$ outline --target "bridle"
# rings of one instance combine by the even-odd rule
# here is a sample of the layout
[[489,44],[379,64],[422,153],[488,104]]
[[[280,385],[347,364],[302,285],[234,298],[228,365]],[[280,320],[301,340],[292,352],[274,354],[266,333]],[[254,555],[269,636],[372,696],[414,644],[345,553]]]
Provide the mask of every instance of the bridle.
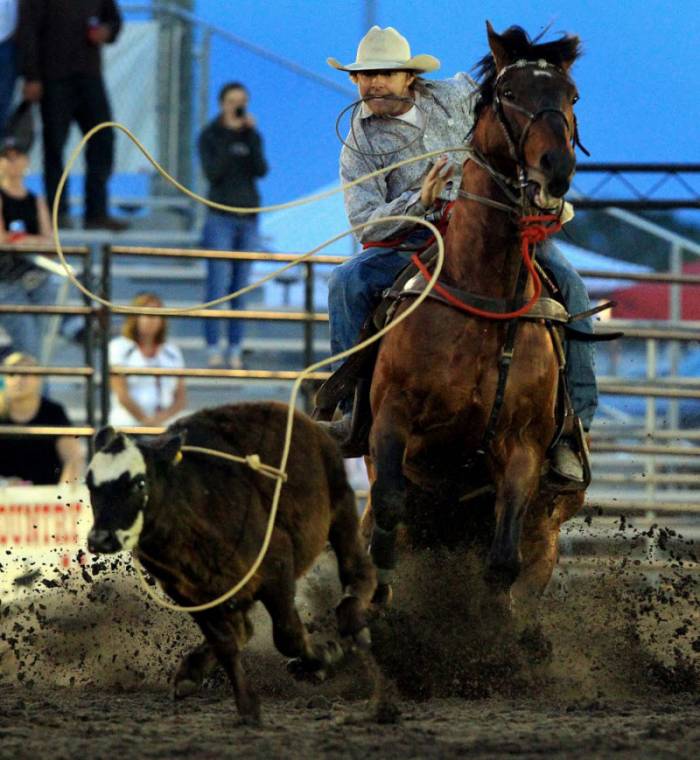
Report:
[[[580,147],[585,154],[590,155],[580,141],[576,119],[574,115],[572,126],[563,110],[552,107],[546,107],[533,112],[518,103],[513,99],[503,94],[504,82],[511,71],[534,67],[535,73],[540,72],[561,77],[568,85],[572,83],[566,72],[559,67],[543,59],[535,61],[522,59],[503,68],[498,74],[494,83],[492,106],[497,121],[505,136],[511,158],[516,162],[518,174],[518,184],[521,194],[521,200],[524,201],[524,194],[528,181],[528,167],[523,153],[530,130],[537,120],[550,113],[560,116],[564,123],[568,139],[573,147]],[[519,137],[515,135],[512,123],[507,117],[506,109],[516,111],[526,116],[528,120],[520,133]]]

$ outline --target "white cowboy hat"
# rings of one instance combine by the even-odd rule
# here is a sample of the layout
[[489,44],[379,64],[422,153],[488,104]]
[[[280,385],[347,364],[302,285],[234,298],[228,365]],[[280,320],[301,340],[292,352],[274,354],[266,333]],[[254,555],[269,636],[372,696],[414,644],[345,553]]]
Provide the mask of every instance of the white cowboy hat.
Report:
[[328,58],[327,63],[333,68],[344,71],[352,72],[391,69],[430,72],[439,69],[440,61],[433,56],[424,54],[411,57],[409,42],[391,26],[383,29],[375,25],[368,32],[359,43],[355,62],[343,66],[336,58]]

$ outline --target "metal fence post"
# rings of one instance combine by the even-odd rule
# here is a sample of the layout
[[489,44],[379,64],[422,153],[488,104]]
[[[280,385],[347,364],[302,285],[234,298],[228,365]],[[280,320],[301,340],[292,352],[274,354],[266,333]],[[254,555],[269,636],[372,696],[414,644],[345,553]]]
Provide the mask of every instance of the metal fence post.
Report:
[[[87,425],[95,427],[95,384],[94,329],[95,323],[94,312],[91,308],[90,313],[85,315],[84,322],[84,362],[86,366],[92,369],[93,373],[87,377],[85,387],[85,397],[86,417]],[[93,291],[93,247],[89,245],[87,255],[83,258],[82,281],[87,290]],[[82,293],[82,301],[86,307],[92,307],[92,302],[86,294]],[[89,448],[92,455],[92,443],[90,439]]]
[[[669,310],[669,319],[676,324],[682,320],[681,285],[676,283],[671,285],[670,289]],[[669,353],[669,366],[670,378],[675,379],[678,375],[681,353],[679,341],[670,341],[668,349]],[[670,261],[670,269],[671,273],[678,276],[682,275],[682,252],[680,244],[676,241],[671,244]],[[669,400],[669,407],[668,424],[671,429],[679,429],[680,416],[679,411],[679,402],[675,400]]]
[[[305,262],[304,299],[306,318],[304,325],[304,366],[307,367],[314,362],[314,324],[311,318],[314,313],[314,263],[310,261]],[[307,381],[304,385],[304,396],[306,411],[310,412],[313,407],[313,398],[314,394],[311,382]]]
[[[657,340],[652,338],[646,340],[646,376],[648,380],[655,380],[657,376]],[[645,430],[647,442],[654,442],[654,433],[656,429],[656,399],[653,397],[648,397],[646,403]],[[647,478],[646,493],[650,500],[654,498],[656,489],[655,481],[656,467],[656,458],[653,454],[644,458],[644,471]]]
[[[197,136],[202,131],[208,122],[209,104],[209,78],[212,38],[212,30],[207,26],[202,29],[200,45],[197,52],[198,68],[198,95]],[[201,196],[204,191],[204,176],[199,161],[197,160],[195,174],[197,191]],[[205,210],[198,204],[197,209]]]
[[[100,391],[101,421],[103,426],[109,424],[110,406],[109,343],[111,335],[111,310],[105,307],[101,312],[101,338],[100,342],[101,352],[101,387]],[[101,247],[101,286],[100,293],[103,298],[111,301],[111,246],[107,244]]]

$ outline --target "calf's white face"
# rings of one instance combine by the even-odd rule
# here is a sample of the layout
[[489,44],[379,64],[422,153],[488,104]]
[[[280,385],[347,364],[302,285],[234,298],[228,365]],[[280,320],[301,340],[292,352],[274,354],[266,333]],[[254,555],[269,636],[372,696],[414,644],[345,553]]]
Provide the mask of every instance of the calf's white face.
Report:
[[146,462],[140,449],[123,434],[116,434],[112,428],[106,428],[97,435],[95,440],[98,451],[91,460],[86,478],[86,482],[90,492],[94,523],[88,537],[88,547],[92,553],[112,553],[117,551],[133,549],[137,546],[144,521],[144,509],[148,499]]

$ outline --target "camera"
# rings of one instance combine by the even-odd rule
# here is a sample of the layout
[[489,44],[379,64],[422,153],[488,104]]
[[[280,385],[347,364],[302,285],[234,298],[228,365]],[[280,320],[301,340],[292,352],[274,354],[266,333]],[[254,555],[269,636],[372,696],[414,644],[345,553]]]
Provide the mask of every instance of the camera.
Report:
[[241,118],[245,116],[246,114],[246,108],[244,105],[240,105],[235,108],[234,114],[236,118]]

